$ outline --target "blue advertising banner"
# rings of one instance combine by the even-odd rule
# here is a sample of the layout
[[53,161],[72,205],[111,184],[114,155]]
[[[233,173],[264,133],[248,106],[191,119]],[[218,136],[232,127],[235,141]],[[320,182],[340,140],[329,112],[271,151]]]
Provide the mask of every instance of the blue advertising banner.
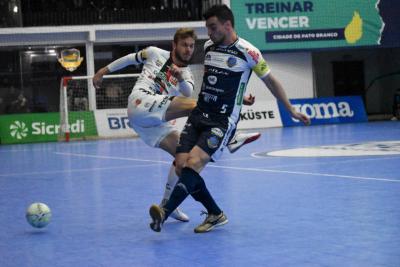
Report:
[[[349,96],[347,97],[331,97],[323,98],[301,99],[292,99],[291,102],[295,109],[307,115],[311,118],[311,125],[343,123],[364,122],[368,121],[363,102],[361,96]],[[279,109],[281,116],[283,126],[296,126],[303,125],[302,123],[292,118],[285,108],[282,103],[278,103]]]

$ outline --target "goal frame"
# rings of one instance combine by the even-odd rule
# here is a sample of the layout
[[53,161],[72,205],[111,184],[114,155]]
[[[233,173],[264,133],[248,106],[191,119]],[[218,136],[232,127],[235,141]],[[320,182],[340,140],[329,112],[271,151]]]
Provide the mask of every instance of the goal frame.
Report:
[[[96,90],[93,85],[93,76],[65,76],[61,78],[60,85],[60,136],[59,140],[68,142],[71,140],[70,133],[69,115],[68,102],[68,82],[72,80],[87,80],[88,100],[88,106],[89,110],[94,112],[97,110],[96,95]],[[104,75],[102,79],[121,78],[127,78],[138,77],[140,76],[139,72],[134,74],[112,74]],[[134,84],[132,84],[133,89]]]

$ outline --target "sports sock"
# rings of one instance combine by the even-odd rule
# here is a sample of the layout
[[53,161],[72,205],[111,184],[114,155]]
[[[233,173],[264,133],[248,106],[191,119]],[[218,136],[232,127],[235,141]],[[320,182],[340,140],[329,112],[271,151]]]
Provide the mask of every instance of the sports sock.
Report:
[[165,212],[165,219],[167,219],[170,214],[180,205],[189,194],[187,189],[185,185],[179,180],[175,187],[174,188],[168,200],[164,205],[163,208]]
[[175,171],[175,161],[174,161],[170,168],[168,176],[167,181],[165,188],[163,199],[169,199],[174,188],[179,179]]
[[222,212],[209,192],[207,188],[203,178],[195,171],[190,168],[186,167],[182,169],[182,180],[187,180],[185,179],[190,177],[191,181],[196,181],[195,184],[194,188],[191,188],[190,193],[193,198],[197,201],[203,204],[203,205],[207,210],[209,214],[219,215]]

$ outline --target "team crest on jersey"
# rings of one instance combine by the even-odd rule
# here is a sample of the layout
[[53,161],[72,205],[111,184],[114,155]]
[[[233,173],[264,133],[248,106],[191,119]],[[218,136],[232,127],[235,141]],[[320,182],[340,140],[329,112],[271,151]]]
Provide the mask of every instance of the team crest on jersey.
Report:
[[230,68],[236,65],[237,64],[237,60],[236,57],[231,56],[231,57],[228,58],[226,63],[229,68],[230,66]]
[[219,142],[219,138],[218,137],[213,135],[214,136],[210,136],[207,140],[207,144],[209,148],[213,149],[217,147],[218,147]]
[[212,128],[211,131],[212,134],[220,138],[222,138],[224,134],[224,133],[221,129],[217,128]]
[[209,54],[207,54],[205,58],[205,61],[210,61],[211,59],[211,55]]

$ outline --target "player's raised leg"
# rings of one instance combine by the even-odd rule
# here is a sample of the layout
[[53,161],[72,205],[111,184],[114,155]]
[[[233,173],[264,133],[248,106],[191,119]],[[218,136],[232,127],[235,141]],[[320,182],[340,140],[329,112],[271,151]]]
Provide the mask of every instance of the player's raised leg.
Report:
[[165,121],[169,121],[177,118],[184,117],[188,116],[193,109],[194,109],[196,105],[196,101],[194,99],[190,98],[177,96],[173,98],[165,114]]

